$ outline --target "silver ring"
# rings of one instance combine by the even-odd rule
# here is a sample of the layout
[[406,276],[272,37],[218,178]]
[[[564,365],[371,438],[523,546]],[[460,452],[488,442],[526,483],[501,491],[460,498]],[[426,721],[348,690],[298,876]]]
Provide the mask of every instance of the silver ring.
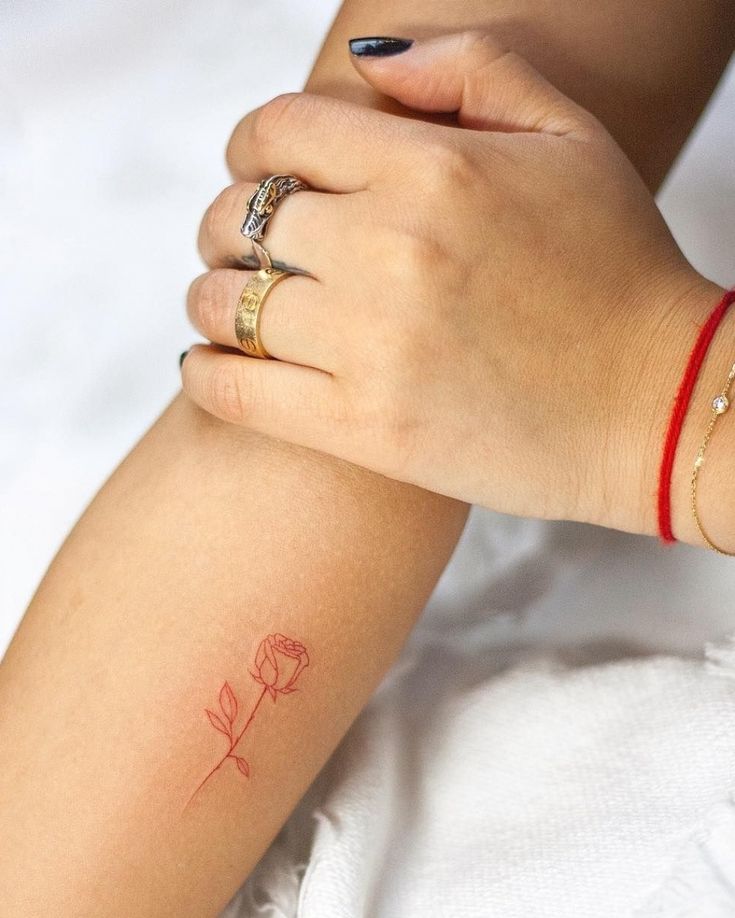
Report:
[[273,175],[261,181],[247,203],[247,214],[240,231],[250,241],[261,268],[272,268],[271,256],[262,244],[268,223],[272,217],[278,204],[286,197],[298,191],[309,190],[308,186],[295,176],[289,175]]

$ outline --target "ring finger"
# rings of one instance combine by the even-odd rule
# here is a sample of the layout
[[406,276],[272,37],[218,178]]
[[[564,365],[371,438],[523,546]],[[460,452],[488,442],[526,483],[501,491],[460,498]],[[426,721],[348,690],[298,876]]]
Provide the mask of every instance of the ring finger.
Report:
[[[331,372],[335,370],[336,342],[333,332],[333,322],[329,320],[323,284],[313,278],[295,275],[274,286],[261,306],[259,331],[262,344],[270,355],[280,360]],[[235,330],[235,318],[241,294],[254,272],[231,269],[218,269],[206,273],[193,280],[187,295],[187,311],[191,322],[200,333],[214,343],[240,349]]]

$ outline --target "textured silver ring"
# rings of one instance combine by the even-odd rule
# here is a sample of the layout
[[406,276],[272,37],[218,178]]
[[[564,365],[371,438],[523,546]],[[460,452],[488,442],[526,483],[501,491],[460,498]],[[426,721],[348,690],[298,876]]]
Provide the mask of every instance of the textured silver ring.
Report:
[[261,243],[265,237],[267,226],[274,213],[277,206],[283,199],[298,191],[309,190],[309,186],[293,175],[273,175],[261,181],[247,203],[247,215],[241,227],[241,234],[250,240],[261,269],[273,267],[270,254]]

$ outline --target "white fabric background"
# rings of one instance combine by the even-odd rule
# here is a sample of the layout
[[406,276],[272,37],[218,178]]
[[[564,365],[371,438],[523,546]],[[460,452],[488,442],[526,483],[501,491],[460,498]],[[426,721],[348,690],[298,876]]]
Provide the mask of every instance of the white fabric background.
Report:
[[[732,646],[721,639],[734,627],[735,567],[729,560],[682,545],[665,551],[655,541],[574,524],[523,521],[478,511],[405,653],[228,912],[232,914],[313,918],[448,916],[718,916],[735,914],[735,825],[731,800],[735,779],[735,687]],[[0,303],[4,333],[0,342],[0,649],[7,643],[49,559],[87,500],[178,387],[177,355],[192,341],[182,310],[185,286],[200,269],[194,246],[195,228],[205,206],[227,181],[221,149],[240,114],[280,91],[299,88],[337,5],[335,0],[233,0],[12,2],[0,6]],[[731,73],[660,198],[662,206],[687,255],[705,273],[724,284],[735,281],[735,74]],[[711,665],[702,663],[704,642],[715,642]]]

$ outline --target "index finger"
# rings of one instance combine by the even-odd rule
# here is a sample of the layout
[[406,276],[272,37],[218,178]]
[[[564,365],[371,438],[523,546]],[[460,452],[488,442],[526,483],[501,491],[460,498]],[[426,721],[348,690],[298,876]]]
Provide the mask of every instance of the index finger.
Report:
[[336,99],[304,93],[292,93],[279,96],[245,116],[237,125],[228,144],[226,159],[234,179],[255,183],[272,174],[294,174],[315,189],[334,192],[354,192],[364,190],[391,167],[397,157],[396,128],[405,123],[405,130],[410,129],[411,121]]

